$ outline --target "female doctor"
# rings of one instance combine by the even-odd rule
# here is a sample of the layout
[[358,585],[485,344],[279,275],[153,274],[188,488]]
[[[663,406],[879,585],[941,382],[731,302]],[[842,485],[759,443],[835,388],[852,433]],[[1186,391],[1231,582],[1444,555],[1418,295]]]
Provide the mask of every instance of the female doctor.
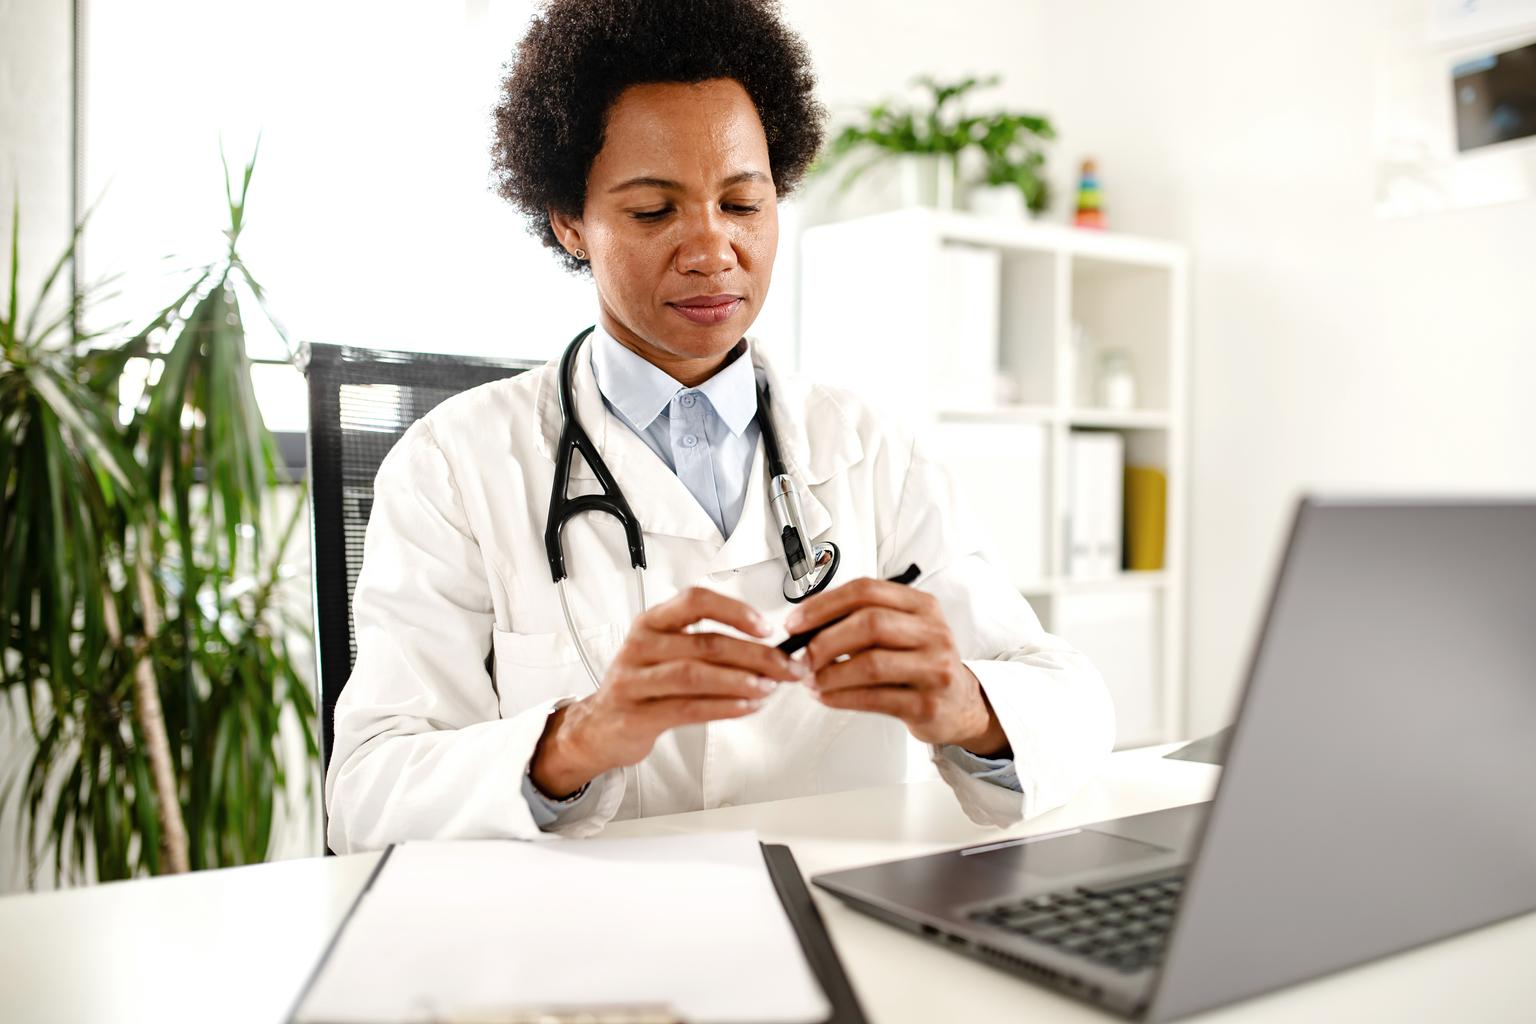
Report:
[[[778,241],[776,202],[793,188],[820,145],[823,121],[806,50],[768,0],[552,0],[532,23],[503,84],[493,151],[500,192],[525,213],[557,258],[594,281],[599,319],[557,362],[448,400],[408,429],[381,466],[354,600],[357,664],[335,709],[335,745],[326,780],[330,846],[341,853],[417,838],[592,836],[609,821],[903,781],[916,739],[973,821],[1004,825],[1064,803],[1112,746],[1112,711],[1101,678],[1079,651],[1044,632],[1028,604],[980,554],[945,473],[894,425],[880,422],[854,395],[786,373],[747,332],[766,299]],[[792,658],[773,646],[786,635],[838,620]],[[913,562],[922,572],[914,587],[885,580]],[[571,505],[585,494],[619,499],[599,508]],[[900,296],[847,294],[848,303],[900,301]]]

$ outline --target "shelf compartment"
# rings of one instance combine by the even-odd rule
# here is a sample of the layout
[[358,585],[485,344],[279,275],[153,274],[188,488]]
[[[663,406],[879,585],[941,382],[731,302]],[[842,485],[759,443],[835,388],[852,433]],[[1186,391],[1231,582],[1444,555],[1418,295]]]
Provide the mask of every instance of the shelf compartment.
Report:
[[1074,255],[1071,262],[1070,307],[1068,330],[1068,357],[1071,373],[1066,373],[1069,403],[1082,409],[1100,406],[1097,384],[1101,362],[1107,352],[1121,352],[1128,358],[1135,383],[1135,409],[1144,411],[1165,410],[1171,407],[1169,371],[1173,311],[1171,305],[1173,269],[1130,265]]

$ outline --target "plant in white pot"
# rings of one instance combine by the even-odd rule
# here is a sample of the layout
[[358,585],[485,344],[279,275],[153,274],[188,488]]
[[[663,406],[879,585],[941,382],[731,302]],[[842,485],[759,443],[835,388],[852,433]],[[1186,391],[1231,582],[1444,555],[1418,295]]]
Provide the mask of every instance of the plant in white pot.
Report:
[[866,110],[864,123],[845,126],[832,140],[815,169],[826,172],[856,152],[866,153],[868,158],[850,168],[841,179],[840,189],[845,190],[873,167],[892,158],[900,160],[903,204],[954,209],[959,154],[973,143],[974,119],[958,113],[958,101],[975,88],[992,83],[995,79],[966,78],[956,82],[942,82],[926,76],[916,79],[914,84],[929,91],[928,105],[915,109],[890,100],[876,104]]
[[1043,116],[1007,112],[978,116],[960,112],[964,99],[974,90],[995,85],[999,77],[968,77],[951,83],[924,76],[913,83],[928,91],[928,102],[919,108],[888,101],[867,108],[864,123],[845,126],[833,139],[814,169],[825,173],[859,152],[868,157],[850,168],[841,178],[840,189],[845,190],[874,166],[892,159],[900,160],[903,204],[953,209],[957,204],[962,156],[973,150],[981,157],[983,183],[972,189],[972,198],[997,189],[1018,191],[1023,209],[1043,210],[1049,198],[1044,176],[1044,142],[1054,138],[1054,128]]
[[1047,118],[1038,115],[1001,113],[980,120],[976,144],[984,156],[982,181],[970,192],[969,204],[975,212],[1005,215],[1039,215],[1049,206],[1050,188],[1045,172],[1046,157],[1043,144],[1055,138],[1055,129]]

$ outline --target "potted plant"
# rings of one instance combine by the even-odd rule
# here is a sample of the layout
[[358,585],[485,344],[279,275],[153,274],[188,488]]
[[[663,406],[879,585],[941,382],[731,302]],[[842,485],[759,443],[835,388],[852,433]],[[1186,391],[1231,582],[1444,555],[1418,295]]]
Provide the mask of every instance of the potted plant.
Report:
[[869,158],[853,166],[841,177],[840,188],[845,190],[872,167],[893,157],[901,160],[905,204],[954,208],[963,154],[974,148],[980,154],[985,185],[1016,188],[1027,209],[1043,210],[1049,198],[1044,176],[1044,143],[1055,136],[1050,120],[1040,116],[1008,112],[977,116],[960,113],[961,101],[975,90],[997,84],[998,77],[968,77],[951,83],[921,76],[914,84],[928,91],[928,103],[919,109],[885,101],[867,109],[864,123],[847,126],[835,135],[815,170],[826,172],[859,151],[869,152]]
[[1046,117],[1036,115],[1001,113],[980,120],[976,143],[984,157],[982,182],[971,192],[970,205],[979,212],[1022,215],[1025,211],[1037,216],[1049,206],[1050,190],[1045,173],[1044,143],[1055,138],[1054,127]]
[[[295,627],[277,601],[281,553],[306,504],[272,532],[270,493],[279,480],[275,446],[255,403],[245,346],[241,294],[262,304],[262,291],[237,254],[254,156],[236,194],[225,169],[230,221],[226,256],[194,272],[184,291],[120,346],[78,326],[97,289],[56,301],[54,291],[73,256],[79,229],[25,314],[17,293],[19,210],[12,217],[10,290],[0,307],[0,418],[7,436],[0,446],[0,562],[5,582],[0,588],[0,685],[11,713],[24,714],[36,746],[29,764],[0,780],[0,795],[17,800],[34,884],[40,844],[49,848],[60,880],[111,879],[257,861],[266,857],[276,808],[291,772],[315,775],[314,702],[286,638]],[[131,359],[160,363],[136,406],[120,417],[120,386]],[[295,762],[278,739],[284,720],[297,728],[304,754]]]

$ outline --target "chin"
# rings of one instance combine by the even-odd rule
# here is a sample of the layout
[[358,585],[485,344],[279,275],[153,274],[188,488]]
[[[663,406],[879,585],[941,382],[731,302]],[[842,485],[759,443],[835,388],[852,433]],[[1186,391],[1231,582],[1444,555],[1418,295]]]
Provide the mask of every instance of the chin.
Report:
[[675,355],[688,358],[709,358],[723,355],[731,350],[746,333],[755,318],[754,311],[743,310],[723,323],[710,325],[700,325],[683,322],[668,309],[657,336],[664,347]]

